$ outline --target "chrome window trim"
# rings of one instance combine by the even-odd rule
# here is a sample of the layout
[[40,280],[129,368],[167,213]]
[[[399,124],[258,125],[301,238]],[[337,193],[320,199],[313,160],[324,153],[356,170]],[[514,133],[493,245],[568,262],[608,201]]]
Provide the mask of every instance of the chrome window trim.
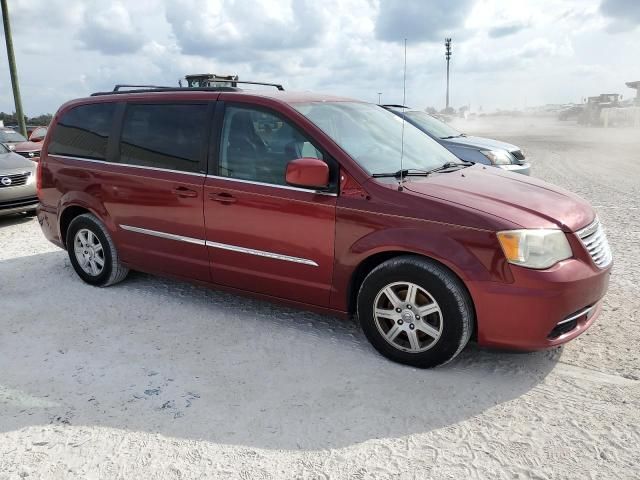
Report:
[[321,195],[330,196],[337,196],[337,193],[320,191],[320,190],[307,189],[303,188],[284,185],[273,184],[269,183],[234,178],[230,177],[215,175],[207,175],[208,178],[218,179],[247,184],[277,188]]
[[120,224],[120,228],[137,233],[149,235],[157,237],[162,238],[190,243],[203,246],[205,245],[205,240],[199,239],[163,232],[132,226],[128,225]]
[[315,261],[308,259],[270,252],[227,244],[215,242],[158,231],[133,226],[121,224],[119,226],[124,230],[147,235],[204,246],[257,256],[318,267],[319,266]]
[[103,160],[91,159],[85,157],[73,156],[54,154],[48,154],[52,156],[59,158],[83,161],[102,164],[120,166],[157,171],[197,176],[205,178],[206,174],[198,172],[189,172],[185,171],[146,166],[136,165],[125,163],[115,162],[111,162]]

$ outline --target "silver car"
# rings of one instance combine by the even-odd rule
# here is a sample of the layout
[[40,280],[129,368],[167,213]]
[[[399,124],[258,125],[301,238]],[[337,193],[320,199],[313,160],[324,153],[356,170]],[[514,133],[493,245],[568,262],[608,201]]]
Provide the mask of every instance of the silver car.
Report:
[[525,156],[522,150],[517,146],[489,138],[469,136],[456,130],[446,123],[425,112],[398,105],[382,105],[388,110],[401,117],[431,137],[450,151],[460,159],[477,163],[489,165],[509,171],[529,175],[530,171],[530,164],[525,161]]
[[18,213],[22,213],[33,215],[38,204],[38,199],[36,195],[36,163],[12,152],[0,143],[0,216]]

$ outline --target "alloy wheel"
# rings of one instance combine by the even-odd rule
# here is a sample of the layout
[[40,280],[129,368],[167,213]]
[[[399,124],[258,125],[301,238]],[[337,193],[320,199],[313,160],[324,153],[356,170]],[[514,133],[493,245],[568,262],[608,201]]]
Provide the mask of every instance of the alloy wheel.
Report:
[[82,228],[76,233],[74,239],[74,251],[78,263],[84,272],[92,276],[98,276],[103,271],[105,263],[104,249],[98,237],[90,229]]
[[396,282],[387,285],[379,291],[374,301],[374,314],[375,324],[385,340],[397,349],[411,353],[419,353],[430,349],[436,344],[442,333],[443,325],[443,316],[440,307],[433,297],[423,288],[416,284],[409,282]]

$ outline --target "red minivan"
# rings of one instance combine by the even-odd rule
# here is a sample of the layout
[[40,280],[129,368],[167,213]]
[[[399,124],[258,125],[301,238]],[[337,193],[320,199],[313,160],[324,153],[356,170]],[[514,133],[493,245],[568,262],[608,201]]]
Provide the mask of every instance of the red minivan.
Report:
[[76,273],[90,285],[107,286],[123,280],[130,269],[171,276],[341,316],[356,315],[371,344],[389,359],[419,367],[432,367],[453,359],[473,336],[480,345],[526,350],[542,349],[562,344],[585,332],[600,312],[613,260],[602,228],[590,204],[569,192],[536,179],[462,162],[421,131],[379,106],[349,99],[305,93],[247,91],[231,87],[146,89],[100,93],[64,104],[56,114],[46,135],[38,168],[39,220],[46,238],[67,251]]

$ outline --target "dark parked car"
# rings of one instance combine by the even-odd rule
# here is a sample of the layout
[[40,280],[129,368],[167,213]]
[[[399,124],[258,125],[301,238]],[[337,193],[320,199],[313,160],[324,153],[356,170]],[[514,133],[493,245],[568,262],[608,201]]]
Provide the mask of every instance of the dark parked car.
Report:
[[12,152],[3,145],[0,145],[0,216],[18,213],[34,214],[36,209],[37,203],[35,178],[36,170],[36,164]]
[[110,92],[68,102],[57,111],[44,143],[38,169],[39,221],[46,238],[67,251],[74,270],[89,285],[107,286],[125,279],[129,268],[188,279],[233,291],[345,317],[356,314],[367,337],[378,351],[393,360],[420,367],[432,367],[453,359],[473,336],[482,345],[531,350],[561,345],[584,332],[600,313],[613,259],[603,230],[590,204],[573,194],[545,182],[462,161],[411,124],[403,125],[394,114],[373,104],[312,93],[242,91],[237,88],[166,88],[137,92]]
[[469,136],[456,130],[448,124],[423,111],[415,110],[397,105],[384,105],[382,106],[413,125],[441,144],[459,158],[466,161],[494,166],[509,171],[529,175],[530,171],[530,164],[525,161],[525,155],[519,147],[500,141],[481,137]]

